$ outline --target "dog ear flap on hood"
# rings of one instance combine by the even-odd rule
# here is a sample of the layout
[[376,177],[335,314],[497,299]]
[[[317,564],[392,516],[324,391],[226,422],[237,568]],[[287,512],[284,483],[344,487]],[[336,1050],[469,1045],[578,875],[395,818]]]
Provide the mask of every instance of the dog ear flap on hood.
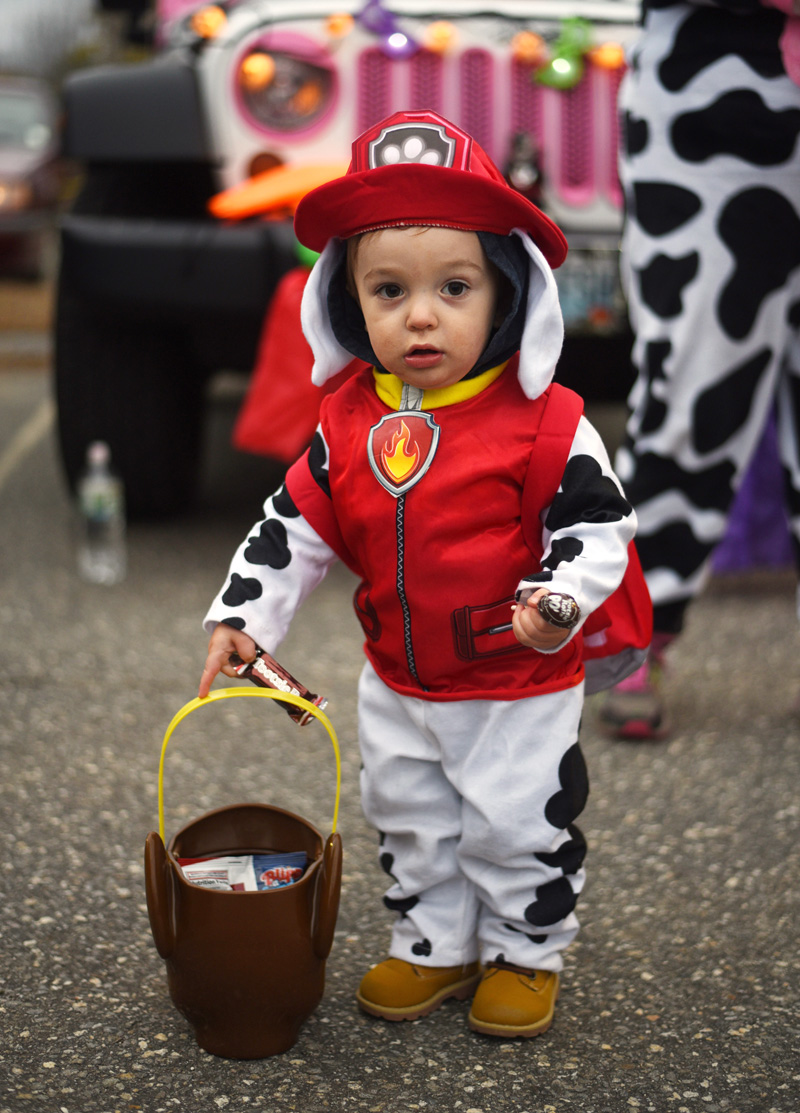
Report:
[[[527,297],[525,306],[519,306],[524,318],[519,347],[520,355],[518,377],[524,394],[531,399],[538,397],[551,383],[563,343],[564,327],[554,275],[543,254],[526,232],[515,228],[511,234],[520,240],[528,263]],[[366,334],[352,345],[360,350],[352,351],[342,345],[332,325],[329,304],[329,292],[332,281],[342,282],[345,241],[333,238],[328,241],[310,274],[302,299],[301,320],[303,331],[311,347],[314,358],[312,382],[319,387],[341,371],[356,356],[370,363],[370,348]]]

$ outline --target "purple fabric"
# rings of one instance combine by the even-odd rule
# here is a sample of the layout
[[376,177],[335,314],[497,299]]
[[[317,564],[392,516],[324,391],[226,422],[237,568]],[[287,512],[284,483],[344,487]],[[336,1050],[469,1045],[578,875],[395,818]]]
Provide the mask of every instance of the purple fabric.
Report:
[[793,554],[783,495],[784,491],[782,472],[777,449],[777,434],[774,416],[769,420],[757,450],[734,501],[725,536],[714,552],[712,559],[712,570],[717,573],[732,572],[761,567],[781,567],[793,564]]

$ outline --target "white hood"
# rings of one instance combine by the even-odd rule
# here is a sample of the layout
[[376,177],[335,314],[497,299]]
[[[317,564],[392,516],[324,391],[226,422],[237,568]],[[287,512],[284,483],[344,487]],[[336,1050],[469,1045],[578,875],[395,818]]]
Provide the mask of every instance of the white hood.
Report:
[[[530,400],[538,397],[551,383],[563,343],[564,329],[557,289],[552,270],[539,249],[526,232],[516,229],[511,233],[521,240],[529,259],[529,279],[526,318],[520,347],[519,380],[523,391]],[[302,328],[315,356],[311,380],[320,387],[344,368],[355,357],[338,342],[331,326],[327,306],[328,289],[344,250],[344,241],[332,239],[328,243],[313,268],[303,295],[301,313]]]

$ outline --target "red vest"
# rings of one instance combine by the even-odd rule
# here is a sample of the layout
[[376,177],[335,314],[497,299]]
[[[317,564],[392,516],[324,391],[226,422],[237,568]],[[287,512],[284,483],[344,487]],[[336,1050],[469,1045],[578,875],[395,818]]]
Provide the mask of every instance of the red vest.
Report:
[[[519,580],[540,570],[541,506],[534,507],[523,493],[537,484],[529,472],[533,443],[551,392],[566,389],[553,386],[534,402],[526,398],[518,384],[515,358],[501,376],[473,398],[438,408],[430,414],[439,430],[435,434],[417,411],[393,411],[377,396],[371,370],[356,375],[321,404],[321,424],[330,455],[328,476],[330,497],[314,476],[314,448],[291,468],[285,480],[290,494],[307,521],[361,579],[354,603],[366,636],[365,651],[383,681],[404,694],[439,700],[476,698],[509,699],[569,688],[583,679],[581,634],[556,654],[544,655],[519,643],[511,630],[511,609]],[[397,484],[402,485],[402,467],[416,468],[430,441],[438,438],[430,468],[398,498],[377,479],[380,452],[391,447],[399,460]],[[397,444],[402,417],[411,417]]]

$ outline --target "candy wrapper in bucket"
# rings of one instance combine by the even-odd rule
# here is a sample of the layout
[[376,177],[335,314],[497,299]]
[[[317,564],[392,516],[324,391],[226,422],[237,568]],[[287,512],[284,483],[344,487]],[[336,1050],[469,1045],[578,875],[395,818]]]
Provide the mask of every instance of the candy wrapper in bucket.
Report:
[[[267,652],[259,649],[256,657],[253,662],[247,663],[243,662],[236,667],[237,676],[248,679],[256,685],[290,693],[303,698],[322,710],[327,706],[327,699],[312,692],[298,681]],[[280,704],[294,721],[300,725],[307,725],[314,717],[311,713],[300,707],[278,700]],[[231,663],[235,665],[238,658],[231,657]]]
[[274,889],[293,884],[301,878],[308,864],[306,852],[288,852],[284,853],[261,853],[200,858],[178,858],[184,877],[189,881],[202,887],[224,891],[258,891]]

